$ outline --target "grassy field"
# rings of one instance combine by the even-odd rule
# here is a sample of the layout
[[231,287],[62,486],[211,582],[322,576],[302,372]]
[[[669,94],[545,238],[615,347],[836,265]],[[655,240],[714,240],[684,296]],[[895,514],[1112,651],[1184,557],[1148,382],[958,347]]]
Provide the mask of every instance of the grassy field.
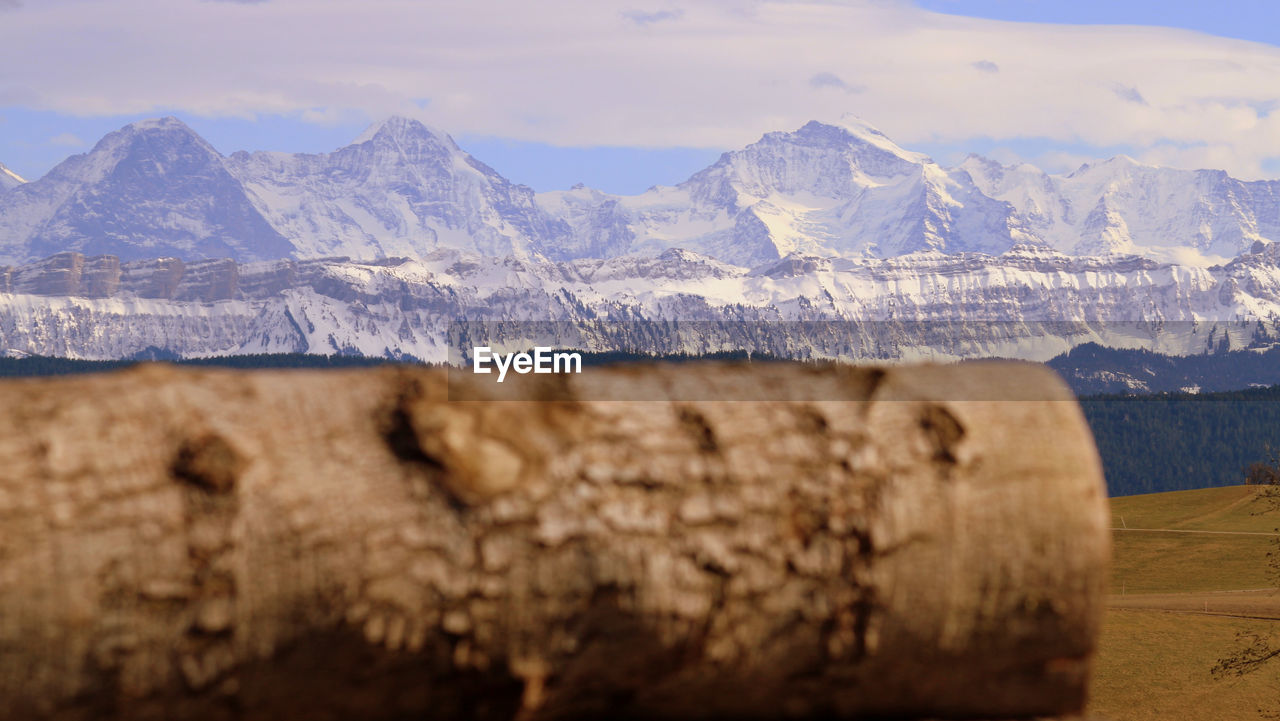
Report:
[[1114,550],[1110,589],[1111,594],[1130,594],[1235,590],[1264,588],[1268,585],[1266,555],[1272,546],[1272,537],[1192,534],[1113,532]]
[[1231,721],[1260,718],[1258,710],[1280,708],[1280,667],[1265,669],[1249,675],[1215,680],[1209,671],[1235,644],[1236,633],[1261,631],[1280,635],[1280,622],[1221,617],[1184,615],[1152,610],[1111,609],[1105,621],[1092,688],[1091,714],[1116,721]]
[[1217,721],[1259,718],[1259,708],[1280,713],[1280,657],[1258,672],[1241,677],[1213,678],[1209,669],[1239,646],[1237,633],[1265,634],[1280,646],[1280,596],[1267,572],[1267,553],[1275,547],[1275,528],[1280,525],[1280,511],[1247,486],[1115,498],[1112,503],[1115,550],[1112,572],[1110,606],[1100,642],[1090,711],[1102,718],[1124,721],[1175,719]]
[[1268,500],[1257,498],[1257,486],[1232,486],[1225,487],[1121,497],[1111,499],[1112,527],[1149,528],[1273,533],[1280,524],[1280,514],[1272,509]]

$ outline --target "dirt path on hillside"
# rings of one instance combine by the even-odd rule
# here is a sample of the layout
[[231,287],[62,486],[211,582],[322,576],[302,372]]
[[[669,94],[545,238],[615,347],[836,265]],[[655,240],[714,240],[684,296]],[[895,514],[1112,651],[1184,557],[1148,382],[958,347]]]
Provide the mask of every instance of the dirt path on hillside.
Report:
[[1245,494],[1225,506],[1207,511],[1203,513],[1184,519],[1178,522],[1180,525],[1184,525],[1194,523],[1215,517],[1224,515],[1237,508],[1253,502],[1258,498],[1258,493],[1245,493]]

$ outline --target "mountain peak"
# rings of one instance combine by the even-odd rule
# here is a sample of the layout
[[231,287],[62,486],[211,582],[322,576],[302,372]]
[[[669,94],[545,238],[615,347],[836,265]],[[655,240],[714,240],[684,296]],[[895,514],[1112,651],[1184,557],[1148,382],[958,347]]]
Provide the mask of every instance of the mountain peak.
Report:
[[[741,151],[727,154],[720,162],[728,162],[734,157],[762,153],[790,153],[796,148],[807,154],[816,154],[801,163],[816,168],[826,162],[836,162],[849,165],[856,174],[878,177],[898,176],[908,172],[917,172],[921,166],[934,164],[927,155],[905,150],[876,128],[852,115],[846,115],[840,122],[833,124],[815,120],[809,122],[794,132],[769,132],[758,142]],[[832,169],[822,172],[829,175]],[[818,159],[825,156],[828,160]]]
[[969,152],[958,167],[962,168],[975,167],[994,169],[1004,169],[1008,167],[996,160],[978,153]]
[[1096,169],[1108,168],[1117,169],[1124,169],[1140,167],[1147,167],[1145,164],[1125,154],[1120,154],[1104,160],[1095,163],[1091,166]]
[[861,117],[853,113],[844,113],[835,124],[859,136],[877,136],[881,138],[888,139],[883,132]]
[[[926,154],[906,150],[892,140],[880,130],[855,114],[845,113],[836,123],[826,126],[838,128],[846,132],[849,136],[911,162],[920,164],[933,162]],[[824,125],[814,121],[809,124]]]
[[371,125],[359,136],[352,143],[356,145],[374,140],[383,139],[401,141],[408,139],[420,140],[425,139],[432,139],[452,150],[459,149],[450,136],[443,132],[430,127],[415,119],[402,116],[392,116]]
[[965,158],[956,168],[968,174],[970,178],[989,195],[1000,183],[1010,169],[994,159],[975,153],[969,153]]
[[164,116],[164,117],[144,119],[124,126],[123,130],[135,130],[139,131],[162,130],[184,130],[188,132],[195,133],[190,127],[174,116]]
[[1137,168],[1150,168],[1155,166],[1150,166],[1124,154],[1120,154],[1104,160],[1081,164],[1079,168],[1065,177],[1072,178],[1077,178],[1087,175],[1102,175],[1120,173]]
[[833,148],[861,147],[887,154],[899,160],[918,165],[933,163],[927,155],[906,150],[897,144],[877,129],[853,115],[847,114],[834,124],[815,120],[809,122],[793,133],[777,134],[777,137],[795,139],[803,142],[807,145],[826,146]]
[[[220,153],[190,127],[180,120],[171,116],[136,121],[106,135],[95,145],[89,155],[94,156],[119,158],[153,145],[147,138],[165,137],[165,143],[172,143],[199,148],[202,153],[213,156],[222,157]],[[145,153],[151,154],[154,150],[141,150]]]

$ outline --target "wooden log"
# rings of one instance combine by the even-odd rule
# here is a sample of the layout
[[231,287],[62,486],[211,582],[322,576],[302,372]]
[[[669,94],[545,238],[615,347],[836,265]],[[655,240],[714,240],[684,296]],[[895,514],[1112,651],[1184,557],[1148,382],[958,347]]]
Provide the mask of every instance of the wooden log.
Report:
[[[0,383],[0,719],[557,719],[561,718],[1010,717],[1075,713],[1082,708],[1101,607],[1109,542],[1103,483],[1091,436],[1071,395],[1047,370],[1018,363],[882,370],[702,364],[597,371],[579,378],[532,380],[518,392],[491,385],[471,389],[484,397],[543,397],[542,402],[453,402],[443,371],[390,368],[354,371],[235,372],[151,366],[107,375]],[[684,401],[687,390],[740,388],[744,384],[800,401]],[[652,402],[595,401],[601,383],[641,390]]]

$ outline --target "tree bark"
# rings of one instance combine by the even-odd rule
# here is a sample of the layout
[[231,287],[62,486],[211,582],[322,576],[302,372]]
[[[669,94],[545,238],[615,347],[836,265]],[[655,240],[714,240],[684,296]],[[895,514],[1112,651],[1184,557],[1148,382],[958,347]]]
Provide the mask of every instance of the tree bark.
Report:
[[[487,401],[461,402],[442,371],[390,368],[354,371],[237,372],[150,366],[109,375],[0,383],[0,695],[0,719],[311,719],[660,717],[1015,717],[1078,712],[1083,705],[1109,550],[1104,489],[1091,435],[1068,391],[1047,370],[1019,363],[886,369],[700,364],[596,371],[578,378],[470,387]],[[767,388],[778,401],[685,400],[689,392],[744,387]],[[595,383],[630,388],[653,402],[602,401]]]

